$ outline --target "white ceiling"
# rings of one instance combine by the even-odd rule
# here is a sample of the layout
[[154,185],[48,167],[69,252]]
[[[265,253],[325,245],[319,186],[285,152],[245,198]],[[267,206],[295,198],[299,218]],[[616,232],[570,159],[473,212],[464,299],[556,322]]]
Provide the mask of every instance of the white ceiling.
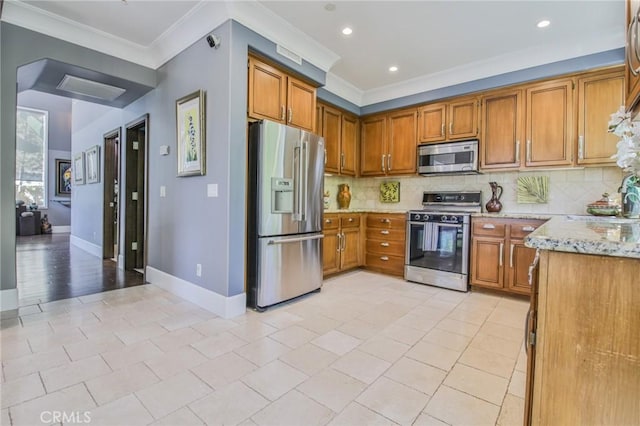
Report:
[[[361,106],[401,96],[551,62],[608,50],[624,46],[624,0],[531,1],[527,0],[481,1],[335,1],[246,1],[88,0],[58,1],[6,0],[2,20],[19,25],[151,67],[157,67],[230,17],[299,55],[327,72],[327,89]],[[541,30],[534,25],[542,18],[552,21],[548,28]],[[346,24],[355,30],[351,36],[344,36],[339,32]],[[387,70],[392,64],[399,67],[395,74]],[[334,7],[331,12],[326,7],[330,2]]]

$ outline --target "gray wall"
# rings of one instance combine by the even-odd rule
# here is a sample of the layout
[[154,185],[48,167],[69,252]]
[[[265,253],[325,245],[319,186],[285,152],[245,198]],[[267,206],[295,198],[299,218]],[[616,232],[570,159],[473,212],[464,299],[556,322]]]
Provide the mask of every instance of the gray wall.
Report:
[[71,222],[71,212],[70,208],[54,201],[57,200],[70,201],[70,196],[56,196],[56,159],[71,159],[71,99],[31,90],[27,90],[18,94],[18,106],[48,111],[49,126],[48,131],[48,176],[47,199],[48,209],[43,209],[43,214],[47,214],[50,223],[55,226],[69,226]]
[[0,289],[16,289],[15,262],[15,198],[14,194],[15,164],[15,115],[17,95],[16,91],[17,73],[20,66],[45,58],[49,58],[137,82],[144,85],[154,87],[156,83],[156,71],[151,69],[38,33],[4,22],[0,22],[0,92],[2,101],[0,105],[0,210],[1,214],[0,219]]

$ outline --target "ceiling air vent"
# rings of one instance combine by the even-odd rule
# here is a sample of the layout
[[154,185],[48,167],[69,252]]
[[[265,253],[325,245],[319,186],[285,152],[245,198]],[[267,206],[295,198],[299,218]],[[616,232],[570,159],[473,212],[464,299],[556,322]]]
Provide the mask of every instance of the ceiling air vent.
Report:
[[291,60],[299,65],[302,65],[302,57],[288,49],[280,45],[276,45],[276,52],[281,55]]
[[109,101],[113,101],[125,92],[126,90],[122,88],[102,83],[73,76],[67,74],[57,86],[58,89],[81,95]]

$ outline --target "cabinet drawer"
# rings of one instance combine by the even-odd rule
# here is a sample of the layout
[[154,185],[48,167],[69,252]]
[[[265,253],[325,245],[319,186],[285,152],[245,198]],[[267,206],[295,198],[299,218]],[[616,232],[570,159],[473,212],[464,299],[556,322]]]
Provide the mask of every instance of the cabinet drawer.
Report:
[[336,215],[331,215],[325,214],[323,220],[323,230],[329,230],[338,229],[339,227],[339,217]]
[[369,239],[383,241],[402,241],[404,244],[405,236],[405,229],[384,229],[368,228],[366,232],[366,238]]
[[505,237],[506,233],[506,224],[502,222],[496,221],[491,221],[483,220],[481,221],[473,221],[473,225],[472,230],[473,236],[484,236],[501,237]]
[[405,216],[401,214],[369,214],[367,217],[367,227],[370,228],[397,229],[404,229],[406,221]]
[[399,256],[385,255],[375,254],[371,253],[367,253],[366,258],[366,266],[375,269],[382,270],[386,271],[395,275],[403,275],[404,269],[404,257]]
[[360,216],[358,215],[350,215],[346,216],[341,216],[340,221],[342,228],[356,228],[360,226]]
[[404,241],[382,240],[367,240],[366,245],[366,252],[369,254],[374,254],[400,256],[400,257],[404,256],[405,248]]
[[519,221],[511,224],[510,235],[513,238],[522,239],[526,236],[532,232],[544,223],[544,221],[531,221],[523,222]]

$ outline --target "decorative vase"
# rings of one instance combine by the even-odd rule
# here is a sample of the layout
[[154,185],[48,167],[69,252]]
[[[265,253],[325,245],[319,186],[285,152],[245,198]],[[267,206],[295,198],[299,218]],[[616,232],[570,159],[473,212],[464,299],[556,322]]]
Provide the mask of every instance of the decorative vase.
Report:
[[489,182],[492,192],[492,196],[490,200],[485,205],[487,212],[498,212],[502,209],[502,205],[499,201],[501,197],[503,192],[503,188],[495,182]]
[[350,201],[351,199],[351,195],[349,185],[345,184],[340,184],[338,187],[338,196],[337,194],[338,207],[341,209],[345,209],[349,208]]
[[632,174],[625,177],[619,190],[621,192],[622,216],[628,218],[640,218],[640,178],[637,176]]

